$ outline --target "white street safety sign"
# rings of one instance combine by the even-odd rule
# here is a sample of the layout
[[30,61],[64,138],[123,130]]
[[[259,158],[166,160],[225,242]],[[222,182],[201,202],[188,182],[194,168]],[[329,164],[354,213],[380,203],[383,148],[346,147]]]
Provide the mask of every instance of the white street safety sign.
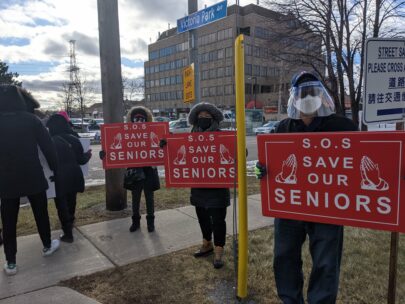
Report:
[[365,49],[364,82],[364,92],[363,99],[364,121],[366,124],[386,121],[405,121],[405,39],[389,39],[371,38],[366,41]]

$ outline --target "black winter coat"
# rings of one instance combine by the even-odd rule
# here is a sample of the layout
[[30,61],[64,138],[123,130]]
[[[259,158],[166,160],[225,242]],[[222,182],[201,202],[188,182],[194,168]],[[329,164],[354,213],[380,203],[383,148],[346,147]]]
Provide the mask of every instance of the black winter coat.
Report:
[[[132,170],[134,169],[139,171],[143,171],[144,175],[145,175],[145,179],[136,182],[129,188],[126,189],[130,190],[134,190],[139,187],[143,187],[144,191],[154,192],[160,189],[160,182],[157,168],[155,167],[135,167],[133,168],[129,168],[126,170]],[[140,174],[140,172],[137,173]]]
[[48,120],[47,125],[57,148],[60,169],[56,177],[56,193],[58,197],[71,193],[83,192],[85,188],[84,178],[80,166],[85,164],[89,161],[91,154],[84,151],[80,141],[76,136],[72,135],[72,131],[67,121],[63,116],[57,114],[54,115]]
[[44,175],[38,154],[38,146],[40,147],[46,159],[51,170],[55,172],[57,168],[57,157],[55,148],[48,132],[39,119],[32,114],[22,111],[14,111],[3,106],[0,110],[0,198],[18,198],[24,196],[40,193],[48,188],[48,183]]
[[224,208],[230,206],[230,192],[228,188],[191,188],[191,192],[190,199],[191,204],[197,207],[212,208]]
[[[74,135],[65,135],[63,136],[57,135],[52,137],[57,151],[59,163],[58,164],[58,170],[56,176],[55,175],[56,181],[55,185],[56,187],[56,196],[60,197],[70,193],[75,193],[84,191],[85,184],[83,174],[77,160],[73,147],[64,137],[69,137]],[[80,152],[77,153],[80,155]]]
[[349,131],[357,131],[358,129],[352,120],[345,117],[338,115],[334,114],[326,117],[316,117],[310,125],[306,126],[301,120],[297,120],[289,118],[282,120],[275,130],[275,133],[305,132],[326,132]]

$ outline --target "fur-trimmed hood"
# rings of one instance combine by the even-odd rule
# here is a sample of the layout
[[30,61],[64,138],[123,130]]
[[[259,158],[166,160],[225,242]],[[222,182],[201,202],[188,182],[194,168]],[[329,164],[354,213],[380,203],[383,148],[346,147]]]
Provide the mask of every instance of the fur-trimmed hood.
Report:
[[27,111],[31,113],[34,113],[34,110],[40,108],[40,104],[32,95],[32,94],[23,88],[21,88],[21,93],[25,101],[26,105]]
[[140,112],[146,114],[147,119],[146,120],[147,122],[151,122],[153,121],[153,117],[152,113],[148,108],[141,106],[134,106],[128,111],[126,119],[127,122],[131,122],[132,120],[131,118],[135,113]]
[[0,85],[0,112],[10,112],[23,111],[27,111],[27,107],[23,96],[20,87],[13,85]]
[[209,112],[212,116],[214,121],[218,122],[218,123],[222,121],[224,118],[223,113],[214,105],[206,102],[202,102],[197,104],[191,109],[191,110],[188,117],[188,120],[191,125],[196,125],[198,120],[198,115],[201,111],[205,111]]

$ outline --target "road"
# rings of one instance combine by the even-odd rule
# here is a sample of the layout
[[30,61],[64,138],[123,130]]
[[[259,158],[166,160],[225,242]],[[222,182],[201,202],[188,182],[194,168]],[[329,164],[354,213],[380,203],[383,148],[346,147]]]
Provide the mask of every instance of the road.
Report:
[[[105,177],[104,175],[104,171],[102,167],[102,163],[98,156],[101,149],[101,145],[92,145],[91,147],[93,156],[90,161],[89,166],[89,176],[86,177],[86,185],[90,186],[91,185],[95,185],[104,184]],[[246,146],[248,150],[248,155],[247,160],[250,164],[257,160],[257,147],[256,136],[246,136]]]

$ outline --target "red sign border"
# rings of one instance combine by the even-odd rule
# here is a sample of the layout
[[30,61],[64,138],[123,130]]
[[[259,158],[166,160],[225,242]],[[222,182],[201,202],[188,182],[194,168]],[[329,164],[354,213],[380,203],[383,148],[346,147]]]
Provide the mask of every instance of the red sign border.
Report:
[[[401,131],[388,131],[384,132],[369,132],[365,133],[359,132],[323,132],[322,135],[332,134],[343,135],[350,135],[361,136],[361,134],[379,135],[384,134],[397,134],[404,137],[404,139],[392,140],[359,140],[359,142],[385,142],[398,143],[399,155],[398,178],[397,202],[398,206],[396,217],[396,223],[379,222],[356,219],[329,216],[281,210],[276,210],[271,208],[269,199],[270,195],[270,187],[267,186],[267,192],[266,194],[264,185],[269,184],[269,177],[268,173],[260,182],[261,186],[262,214],[267,217],[282,218],[304,221],[312,221],[308,218],[313,218],[313,222],[332,224],[326,221],[318,221],[315,219],[324,219],[339,220],[340,224],[335,224],[338,225],[351,226],[372,229],[398,232],[398,229],[405,225],[404,223],[400,223],[401,201],[401,187],[404,183],[402,179],[404,168],[400,167],[405,165],[404,152],[405,137],[405,132]],[[257,136],[258,144],[258,160],[266,159],[265,166],[269,169],[267,146],[270,142],[263,139],[261,144],[259,146],[259,139],[265,137],[269,137],[269,134],[263,134]],[[312,133],[274,133],[270,135],[272,138],[290,135],[297,135],[302,138]],[[296,144],[296,142],[288,142],[284,141],[277,141],[277,143],[287,143]],[[357,226],[352,225],[354,222],[361,223]],[[372,224],[374,227],[366,226],[367,223]],[[301,216],[307,217],[304,220]],[[272,144],[276,141],[272,140]],[[263,145],[264,149],[260,149]],[[404,206],[405,204],[405,196],[404,198]],[[264,209],[266,205],[267,210]],[[267,197],[263,195],[264,193]],[[392,230],[396,228],[397,230]]]
[[[107,160],[107,157],[103,159],[103,166],[105,170],[111,169],[121,169],[131,167],[135,167],[156,166],[160,166],[164,165],[164,158],[161,160],[155,162],[137,163],[136,166],[133,163],[129,164],[122,164],[124,163],[116,164],[107,164],[108,158]],[[130,122],[128,123],[114,123],[102,125],[102,135],[101,133],[102,138],[106,138],[106,133],[105,135],[107,129],[121,128],[126,124],[131,124]],[[152,123],[156,126],[158,126],[162,125],[164,128],[166,134],[169,134],[169,126],[168,122],[144,122],[147,124]],[[104,141],[102,147],[104,151],[108,150],[105,145],[108,142]],[[108,165],[107,169],[104,167]]]
[[[167,145],[165,148],[165,175],[166,187],[179,188],[196,188],[196,186],[201,185],[197,188],[229,188],[238,187],[237,170],[237,159],[235,167],[236,168],[235,177],[236,182],[231,183],[217,183],[219,182],[211,183],[182,183],[172,183],[170,180],[169,170],[170,164],[168,160],[169,158],[169,153]],[[218,137],[227,137],[231,136],[236,138],[235,131],[222,131],[220,132],[215,132]],[[166,139],[169,145],[169,140],[174,140],[178,138],[182,138],[191,134],[192,133],[181,133],[179,134],[170,134],[171,138]],[[192,134],[205,133],[203,132],[196,132]],[[213,185],[220,185],[220,187],[213,187]]]

